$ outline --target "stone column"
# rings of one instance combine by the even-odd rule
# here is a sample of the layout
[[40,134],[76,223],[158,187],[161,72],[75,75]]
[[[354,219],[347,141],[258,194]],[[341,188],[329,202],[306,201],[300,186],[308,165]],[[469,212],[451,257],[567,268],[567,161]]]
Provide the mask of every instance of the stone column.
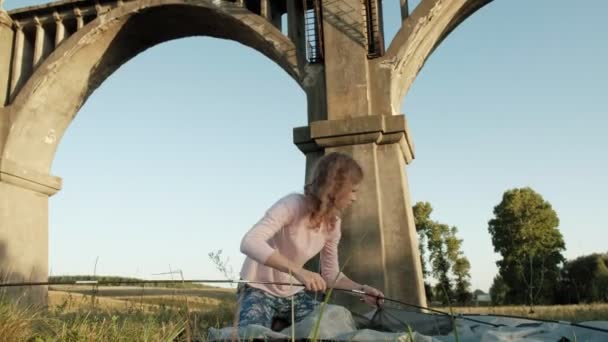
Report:
[[371,115],[368,96],[368,71],[366,23],[362,14],[363,10],[363,3],[359,0],[330,0],[322,2],[323,24],[323,49],[325,73],[326,95],[328,119],[340,119],[358,116]]
[[[323,33],[323,67],[318,77],[309,77],[317,82],[307,89],[309,112],[309,126],[294,129],[294,141],[307,157],[307,176],[314,162],[325,153],[336,151],[346,153],[354,157],[364,169],[365,177],[360,190],[359,200],[351,209],[344,213],[342,239],[340,246],[340,262],[344,267],[344,273],[356,281],[379,288],[389,297],[424,307],[426,302],[417,238],[405,169],[406,165],[414,159],[413,144],[403,115],[396,115],[391,108],[390,83],[391,69],[377,66],[377,61],[368,55],[368,27],[374,28],[373,22],[368,25],[364,13],[366,4],[358,0],[328,0],[322,2]],[[363,313],[369,309],[354,297],[336,293],[336,301]],[[382,32],[371,32],[376,39],[382,39]],[[308,267],[319,269],[315,262],[310,262]]]
[[[18,164],[10,160],[2,159],[0,163],[0,278],[2,282],[45,282],[48,278],[48,198],[61,188],[61,179],[51,176],[39,174],[33,171],[20,168]],[[33,287],[14,287],[6,289],[10,298],[18,300],[20,304],[47,305],[47,288],[43,286]]]
[[14,32],[12,28],[13,26],[13,22],[9,15],[0,7],[0,152],[3,150],[5,137],[9,129],[9,118],[8,111],[6,107],[9,103],[11,82],[10,81],[11,68],[12,60],[11,60],[13,48]]
[[37,16],[34,20],[36,29],[35,32],[34,54],[33,59],[33,68],[35,69],[43,62],[45,58],[49,56],[53,50],[55,46],[56,34],[52,35],[50,30],[42,23]]
[[74,10],[74,14],[76,18],[77,25],[77,30],[80,30],[84,25],[84,19],[81,11],[80,8],[75,8]]
[[56,30],[55,35],[55,39],[54,43],[56,47],[61,44],[66,37],[66,30],[65,26],[63,22],[63,19],[59,13],[55,12],[53,15],[54,21],[55,19]]
[[43,57],[45,44],[45,30],[43,26],[38,17],[34,17],[35,29],[35,38],[33,58],[33,68],[36,69]]
[[17,91],[20,84],[20,80],[22,75],[23,63],[25,47],[25,37],[22,25],[18,22],[14,22],[15,31],[15,35],[13,49],[13,54],[11,68],[10,97],[12,97]]
[[270,0],[261,0],[260,3],[260,15],[268,21],[270,22],[272,21],[271,8]]
[[[340,245],[340,263],[344,268],[344,273],[355,281],[382,289],[386,296],[424,307],[426,303],[417,238],[405,169],[405,165],[413,160],[413,146],[404,115],[388,116],[380,115],[338,120],[328,120],[312,122],[309,127],[302,127],[294,130],[294,141],[299,148],[307,154],[307,160],[313,156],[334,151],[346,153],[354,157],[363,166],[365,177],[360,191],[359,201],[343,215],[342,238]],[[336,293],[336,300],[353,308],[357,311],[364,312],[370,308],[359,303],[355,297]]]
[[[9,15],[4,10],[0,8],[0,108],[4,107],[7,103],[9,98],[10,80],[10,72],[12,51],[14,36],[14,32],[12,28],[13,22]],[[0,128],[2,127],[0,123]]]

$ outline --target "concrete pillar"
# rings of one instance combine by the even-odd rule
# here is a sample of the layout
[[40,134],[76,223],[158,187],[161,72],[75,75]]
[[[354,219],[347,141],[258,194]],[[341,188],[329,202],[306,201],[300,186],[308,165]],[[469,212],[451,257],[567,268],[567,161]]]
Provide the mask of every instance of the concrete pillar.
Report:
[[287,16],[288,36],[295,46],[298,65],[299,69],[303,70],[306,63],[306,52],[304,26],[304,16],[303,3],[300,1],[287,1]]
[[32,40],[26,33],[24,28],[25,24],[23,24],[18,21],[14,21],[14,40],[11,73],[10,101],[14,98],[29,77],[31,76],[33,68],[34,52],[34,48]]
[[[356,281],[379,288],[389,297],[425,307],[426,301],[417,238],[405,169],[406,165],[414,159],[413,144],[404,115],[393,115],[389,86],[392,75],[390,69],[377,67],[377,61],[368,56],[368,20],[376,20],[364,16],[366,4],[358,0],[329,0],[322,2],[322,42],[324,62],[317,70],[318,74],[307,74],[311,85],[306,88],[309,108],[309,127],[294,128],[294,142],[306,155],[308,176],[315,161],[323,154],[335,151],[346,153],[354,157],[364,169],[365,177],[361,187],[359,201],[343,215],[342,241],[340,245],[340,262],[346,274]],[[351,296],[337,293],[335,300],[361,313],[370,309]],[[317,261],[313,261],[306,266],[318,270]],[[297,33],[295,25],[290,24],[291,32]],[[382,37],[381,32],[370,32],[377,37]]]
[[39,64],[43,57],[44,52],[45,38],[45,31],[38,17],[34,17],[35,27],[35,38],[33,58],[33,68],[35,69]]
[[263,18],[270,22],[272,21],[271,11],[271,7],[270,0],[261,0],[260,4],[261,8],[260,13]]
[[[382,289],[386,296],[417,305],[426,306],[426,301],[418,245],[405,170],[405,165],[413,160],[413,147],[404,115],[392,116],[380,115],[338,120],[327,120],[312,122],[309,127],[302,127],[294,130],[294,142],[307,156],[307,168],[311,166],[311,162],[322,154],[337,151],[351,155],[363,166],[365,177],[360,192],[360,200],[343,215],[342,240],[340,246],[340,261],[345,273],[354,280]],[[352,296],[336,294],[336,301],[354,307],[356,311],[363,312],[369,308],[359,303]],[[316,265],[313,261],[309,266],[315,269]]]
[[55,33],[55,47],[57,47],[66,37],[66,31],[64,23],[62,17],[58,14],[60,13],[54,12],[53,17],[55,21],[56,28]]
[[[13,22],[9,15],[4,10],[0,9],[0,108],[4,107],[8,103],[10,86],[10,77],[11,59],[13,48],[14,32],[12,28],[13,26]],[[0,138],[3,136],[0,132]],[[0,122],[2,122],[2,118],[0,118]],[[2,127],[0,123],[0,128]]]
[[368,67],[367,52],[366,23],[363,16],[364,6],[361,0],[343,0],[339,1],[322,1],[323,25],[323,40],[327,105],[329,119],[341,119],[358,116],[371,115],[368,98]]
[[270,10],[271,23],[280,31],[284,30],[283,29],[282,16],[283,14],[280,2],[275,1],[271,1],[269,0]]
[[[46,281],[48,277],[48,198],[61,187],[61,180],[55,177],[40,175],[33,171],[20,168],[16,162],[0,158],[0,281],[5,282]],[[31,55],[23,52],[26,46],[25,36],[20,24],[8,22],[0,11],[0,90],[0,104],[4,104],[18,87],[24,70],[24,59]],[[8,297],[26,305],[45,305],[47,301],[47,287],[13,287],[4,290]],[[1,121],[0,130],[0,152],[7,138],[8,108],[0,108]],[[12,78],[9,85],[9,65],[12,69]],[[15,27],[15,32],[10,28],[12,23]],[[6,92],[10,87],[11,93]]]
[[[62,187],[60,178],[45,175],[41,175],[31,170],[23,170],[17,163],[3,158],[0,162],[0,279],[4,282],[22,282],[26,281],[45,282],[48,278],[48,198]],[[28,288],[14,287],[6,290],[11,297],[23,304],[47,305],[47,288],[42,286]]]
[[402,21],[405,21],[409,15],[409,9],[408,0],[400,0],[401,15]]
[[281,14],[280,14],[278,6],[278,2],[269,0],[260,0],[260,15],[266,20],[279,30],[282,30]]
[[80,9],[79,8],[75,8],[74,11],[77,23],[77,30],[81,29],[84,25],[84,21],[82,13]]
[[95,3],[95,9],[97,16],[99,16],[103,14],[106,10],[104,8],[99,2],[100,1],[96,0]]
[[42,61],[51,54],[55,47],[56,33],[53,33],[51,28],[50,30],[43,25],[37,17],[35,19],[36,27],[34,55],[33,68],[37,68]]
[[24,50],[25,46],[25,35],[22,27],[18,21],[14,23],[15,28],[14,37],[13,53],[12,60],[12,67],[10,91],[11,97],[16,91],[20,81],[22,72]]

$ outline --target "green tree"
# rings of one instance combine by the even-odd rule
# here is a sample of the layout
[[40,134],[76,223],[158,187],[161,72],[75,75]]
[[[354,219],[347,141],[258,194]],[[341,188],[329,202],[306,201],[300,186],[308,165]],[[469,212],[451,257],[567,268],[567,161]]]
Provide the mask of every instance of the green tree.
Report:
[[444,238],[447,249],[447,256],[450,262],[453,275],[455,279],[454,298],[456,302],[462,305],[467,305],[472,299],[472,295],[470,292],[470,263],[461,250],[463,240],[457,237],[458,230],[457,227],[451,227],[449,230],[445,231],[445,236]]
[[493,305],[502,305],[506,304],[506,297],[509,290],[508,286],[504,281],[500,274],[499,274],[494,277],[493,282],[491,286],[490,291],[491,300]]
[[424,281],[425,291],[428,301],[433,301],[433,295],[432,288],[429,281],[429,273],[426,261],[428,236],[431,230],[431,226],[435,223],[430,219],[430,215],[433,209],[429,202],[418,202],[413,206],[413,210],[416,229],[418,236],[420,259]]
[[[432,220],[430,216],[433,210],[429,202],[417,202],[413,208],[414,216],[419,242],[422,270],[425,281],[425,291],[429,300],[437,300],[445,304],[454,301],[464,304],[470,302],[472,296],[470,292],[470,264],[467,258],[462,254],[462,240],[457,237],[458,229]],[[431,275],[438,282],[432,288],[429,279]]]
[[574,303],[608,302],[608,254],[601,254],[595,253],[593,254],[581,256],[573,260],[566,262],[562,270],[562,278],[560,284],[560,294],[557,296],[561,303],[565,304]]
[[503,257],[497,263],[500,275],[508,289],[505,298],[507,304],[522,304],[549,303],[553,298],[555,284],[558,278],[559,266],[564,260],[561,253],[565,248],[562,235],[558,229],[559,219],[549,203],[540,195],[530,188],[525,188],[508,190],[503,195],[502,201],[494,209],[494,218],[489,221],[489,230],[495,250]]
[[457,302],[462,305],[469,305],[473,298],[473,295],[470,291],[470,263],[466,257],[461,255],[456,261],[453,266],[453,272],[455,276],[455,298]]
[[428,239],[429,259],[431,263],[432,269],[431,273],[437,281],[434,292],[436,299],[440,301],[444,304],[447,304],[452,301],[454,297],[453,294],[452,282],[449,276],[451,264],[448,254],[449,248],[446,240],[450,230],[449,226],[444,224],[434,223],[431,227]]

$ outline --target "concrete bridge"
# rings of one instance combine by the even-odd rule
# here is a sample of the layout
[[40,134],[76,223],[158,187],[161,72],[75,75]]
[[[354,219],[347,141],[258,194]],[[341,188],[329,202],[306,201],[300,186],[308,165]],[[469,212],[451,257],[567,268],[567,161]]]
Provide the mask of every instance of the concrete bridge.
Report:
[[[387,296],[420,305],[426,305],[415,229],[405,168],[414,159],[414,145],[404,116],[400,112],[402,100],[430,54],[453,29],[491,0],[423,0],[411,12],[407,1],[353,0],[67,0],[9,11],[0,10],[0,270],[3,281],[45,281],[48,275],[48,198],[61,189],[61,179],[49,173],[56,150],[66,129],[92,92],[115,70],[142,51],[168,40],[197,35],[234,40],[260,52],[275,62],[303,88],[308,100],[308,126],[294,128],[294,142],[306,156],[306,171],[326,152],[339,151],[350,154],[362,164],[366,175],[359,202],[345,215],[341,255],[353,255],[344,272],[356,279],[385,290]],[[385,45],[382,11],[401,11],[402,26],[390,43]],[[24,293],[31,303],[46,304],[46,288],[33,288]]]

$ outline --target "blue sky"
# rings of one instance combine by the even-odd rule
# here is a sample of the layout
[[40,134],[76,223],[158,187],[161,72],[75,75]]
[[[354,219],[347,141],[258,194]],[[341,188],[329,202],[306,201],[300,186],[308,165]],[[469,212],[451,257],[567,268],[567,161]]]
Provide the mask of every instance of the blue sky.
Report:
[[[171,41],[146,51],[123,66],[96,91],[80,111],[61,142],[51,172],[64,179],[64,188],[50,200],[50,265],[52,274],[91,274],[98,256],[97,273],[153,278],[152,274],[180,268],[188,278],[222,278],[209,260],[208,253],[222,248],[236,274],[244,257],[238,252],[240,238],[275,200],[286,193],[300,190],[304,177],[304,157],[292,143],[292,127],[306,125],[305,93],[275,64],[259,53],[233,42],[201,37]],[[401,112],[407,116],[416,147],[416,160],[407,168],[413,201],[428,201],[434,206],[433,219],[459,227],[465,254],[470,260],[473,288],[488,289],[497,270],[487,223],[506,189],[530,186],[551,203],[558,214],[567,249],[566,258],[606,251],[604,214],[608,205],[606,175],[608,138],[604,132],[608,126],[608,44],[608,22],[601,16],[608,11],[608,1],[592,0],[576,5],[566,0],[495,0],[455,30],[431,56],[405,99]],[[396,32],[399,23],[398,0],[384,0],[387,40]],[[7,0],[5,9],[41,4],[47,1]]]

